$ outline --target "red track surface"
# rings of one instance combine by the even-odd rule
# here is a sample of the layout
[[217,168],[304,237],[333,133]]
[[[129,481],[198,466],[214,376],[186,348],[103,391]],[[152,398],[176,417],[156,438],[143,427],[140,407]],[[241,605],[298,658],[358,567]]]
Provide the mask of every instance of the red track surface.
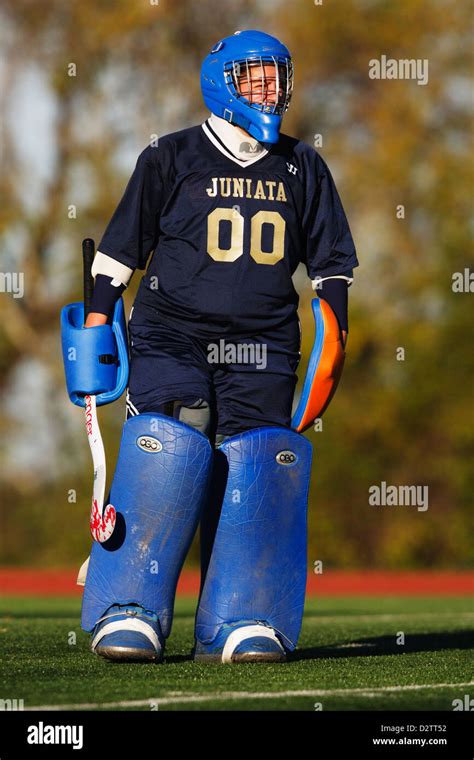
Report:
[[[467,595],[474,594],[474,572],[388,572],[336,571],[328,570],[321,575],[308,575],[307,592],[311,595],[434,595],[438,594],[459,595]],[[77,570],[69,568],[62,569],[0,568],[0,595],[65,596],[82,595],[82,587],[76,585]],[[182,573],[178,586],[178,594],[197,594],[199,589],[199,572],[187,570]]]

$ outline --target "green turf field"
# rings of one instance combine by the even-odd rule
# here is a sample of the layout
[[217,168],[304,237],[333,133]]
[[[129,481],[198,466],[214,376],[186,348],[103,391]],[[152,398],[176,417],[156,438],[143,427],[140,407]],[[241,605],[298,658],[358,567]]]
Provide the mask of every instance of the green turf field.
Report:
[[[401,710],[453,710],[452,700],[474,695],[474,615],[472,597],[396,597],[324,597],[318,600],[308,599],[299,647],[287,664],[245,664],[241,665],[197,664],[190,659],[193,636],[194,601],[178,599],[173,630],[167,646],[167,656],[164,664],[118,664],[103,660],[89,652],[89,636],[79,627],[80,599],[0,598],[1,698],[24,699],[24,707],[66,706],[84,709],[163,710]],[[396,643],[401,631],[405,636],[404,646]]]

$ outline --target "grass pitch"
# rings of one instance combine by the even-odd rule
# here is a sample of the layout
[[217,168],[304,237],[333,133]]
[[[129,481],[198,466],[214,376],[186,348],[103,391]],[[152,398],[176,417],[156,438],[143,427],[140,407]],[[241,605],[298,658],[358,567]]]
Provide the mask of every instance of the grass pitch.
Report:
[[325,597],[307,600],[302,632],[297,650],[286,664],[253,664],[227,665],[194,663],[190,658],[193,636],[195,600],[186,598],[177,599],[173,631],[168,641],[165,664],[121,664],[106,661],[92,654],[89,647],[90,636],[80,628],[80,598],[0,598],[1,698],[23,700],[25,708],[113,710],[353,710],[453,710],[453,699],[464,700],[474,689],[474,615],[472,597],[441,597]]

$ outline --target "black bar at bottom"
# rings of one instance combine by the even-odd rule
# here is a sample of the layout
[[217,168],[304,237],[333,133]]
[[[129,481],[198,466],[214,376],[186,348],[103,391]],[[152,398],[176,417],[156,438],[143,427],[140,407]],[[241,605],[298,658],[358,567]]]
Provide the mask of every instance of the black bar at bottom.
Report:
[[471,760],[474,756],[474,717],[471,712],[414,712],[392,711],[354,712],[336,711],[306,712],[278,711],[157,711],[94,711],[35,712],[19,711],[0,712],[0,760],[14,760],[25,757],[102,757],[127,756],[155,757],[162,753],[189,752],[212,756],[217,754],[225,760],[228,756],[278,751],[279,756],[288,754],[300,757],[302,749],[308,758],[362,757],[452,758],[456,760]]

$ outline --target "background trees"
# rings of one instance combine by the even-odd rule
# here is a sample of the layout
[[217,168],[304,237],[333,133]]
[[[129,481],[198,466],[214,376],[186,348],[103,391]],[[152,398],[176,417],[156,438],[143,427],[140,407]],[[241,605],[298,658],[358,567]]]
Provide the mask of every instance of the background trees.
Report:
[[[0,12],[2,154],[0,228],[2,272],[24,273],[24,297],[0,292],[0,380],[2,392],[2,562],[56,564],[81,562],[89,547],[87,520],[92,474],[80,411],[71,406],[65,393],[59,337],[59,311],[64,304],[81,298],[81,238],[100,238],[140,152],[154,134],[164,134],[202,121],[206,115],[199,88],[199,67],[214,41],[240,28],[261,28],[280,37],[295,55],[296,91],[283,130],[313,144],[314,140],[335,176],[353,231],[361,264],[351,289],[350,332],[345,373],[336,398],[324,418],[322,431],[309,433],[314,445],[314,472],[311,490],[310,557],[341,566],[466,566],[472,563],[473,421],[472,292],[452,292],[452,275],[473,265],[469,254],[472,232],[472,67],[468,4],[441,4],[434,0],[339,0],[319,6],[304,0],[289,3],[229,0],[225,3],[160,0],[158,6],[139,0],[5,1]],[[429,509],[369,506],[368,488],[381,482],[429,486]],[[369,60],[382,57],[429,60],[429,82],[423,86],[412,80],[373,80],[368,77]],[[111,475],[118,447],[124,412],[124,400],[100,411]],[[312,342],[310,283],[303,269],[296,274],[304,338],[302,371]],[[124,298],[129,311],[141,276],[136,274]]]

